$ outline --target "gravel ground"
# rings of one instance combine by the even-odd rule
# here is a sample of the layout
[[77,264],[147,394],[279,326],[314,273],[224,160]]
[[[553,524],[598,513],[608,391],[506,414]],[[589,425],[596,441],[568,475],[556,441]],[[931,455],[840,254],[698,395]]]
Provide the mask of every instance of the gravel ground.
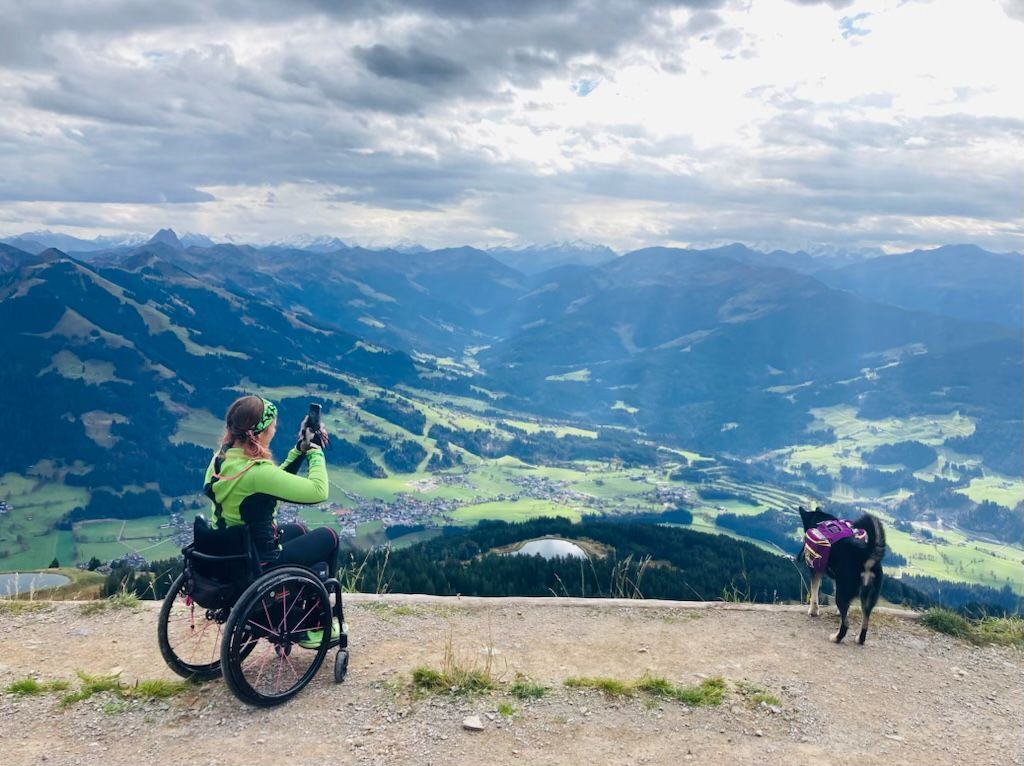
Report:
[[[932,632],[896,612],[877,614],[866,647],[826,640],[838,622],[831,610],[814,620],[798,608],[549,599],[463,599],[396,596],[353,596],[348,603],[352,656],[348,680],[335,686],[328,663],[301,695],[277,709],[253,709],[238,702],[219,679],[163,702],[120,701],[103,694],[61,709],[54,693],[31,696],[0,693],[4,764],[243,764],[280,762],[329,764],[596,764],[729,763],[790,764],[824,758],[839,763],[1024,765],[1024,653],[1009,648],[976,648]],[[161,659],[156,639],[157,605],[86,615],[79,604],[63,602],[18,615],[0,610],[0,689],[29,675],[44,681],[75,678],[76,670],[101,675],[117,668],[124,680],[174,678]],[[710,676],[724,676],[730,690],[722,706],[698,708],[644,697],[610,698],[598,692],[565,688],[565,678],[585,675],[634,680],[646,672],[686,685]],[[489,657],[499,690],[478,697],[409,694],[410,671],[419,664],[440,668],[448,640],[461,663],[484,665]],[[543,699],[526,703],[511,696],[507,688],[518,672],[551,689]],[[739,689],[744,681],[775,696],[781,704],[755,703]],[[479,716],[483,731],[470,732],[462,725],[469,716]]]

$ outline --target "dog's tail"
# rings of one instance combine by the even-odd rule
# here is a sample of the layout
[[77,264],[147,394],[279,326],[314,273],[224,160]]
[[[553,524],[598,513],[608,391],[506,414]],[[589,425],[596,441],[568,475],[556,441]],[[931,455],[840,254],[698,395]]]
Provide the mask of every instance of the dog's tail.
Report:
[[872,515],[866,513],[852,524],[852,527],[866,531],[868,538],[868,556],[864,563],[862,578],[863,585],[867,587],[874,577],[873,571],[876,565],[881,562],[886,550],[886,541],[884,527],[880,520]]

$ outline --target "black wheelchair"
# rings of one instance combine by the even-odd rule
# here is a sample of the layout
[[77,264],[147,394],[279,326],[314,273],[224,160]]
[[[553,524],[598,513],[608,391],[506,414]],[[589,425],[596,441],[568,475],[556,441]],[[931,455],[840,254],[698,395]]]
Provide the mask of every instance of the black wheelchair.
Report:
[[221,530],[210,528],[202,518],[197,516],[194,542],[183,549],[184,567],[164,599],[159,618],[158,637],[161,653],[171,670],[186,679],[207,680],[223,675],[228,687],[243,702],[264,708],[288,701],[312,680],[332,647],[338,649],[334,664],[334,682],[345,681],[349,659],[347,629],[343,612],[341,583],[332,574],[326,561],[311,568],[289,565],[262,570],[245,524]]

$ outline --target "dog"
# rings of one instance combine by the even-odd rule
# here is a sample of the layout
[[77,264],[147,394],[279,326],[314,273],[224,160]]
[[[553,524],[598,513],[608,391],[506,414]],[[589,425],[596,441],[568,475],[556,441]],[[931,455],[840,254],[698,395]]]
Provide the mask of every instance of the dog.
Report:
[[871,514],[865,514],[852,523],[844,522],[818,508],[812,511],[798,507],[805,535],[805,544],[798,556],[811,566],[816,555],[810,543],[822,539],[823,535],[814,531],[809,539],[808,533],[827,521],[836,522],[823,528],[823,532],[833,532],[842,539],[821,543],[827,550],[827,567],[822,559],[817,568],[812,567],[808,616],[817,617],[819,608],[818,595],[824,569],[835,582],[835,599],[841,622],[838,630],[830,639],[836,643],[841,642],[848,632],[848,609],[854,597],[859,595],[862,613],[862,623],[857,643],[861,645],[865,643],[871,613],[879,598],[883,576],[881,561],[887,548],[883,524]]

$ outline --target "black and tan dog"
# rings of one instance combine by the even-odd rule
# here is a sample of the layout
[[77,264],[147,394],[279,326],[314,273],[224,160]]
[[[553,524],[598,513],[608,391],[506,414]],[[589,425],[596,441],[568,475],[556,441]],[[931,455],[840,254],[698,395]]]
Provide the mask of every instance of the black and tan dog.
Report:
[[[848,525],[863,541],[851,536],[836,540],[829,547],[827,565],[816,571],[812,568],[809,615],[818,616],[818,594],[823,570],[835,581],[835,599],[841,621],[839,629],[831,638],[837,643],[843,640],[848,631],[848,610],[853,598],[859,594],[862,613],[862,623],[857,644],[864,644],[871,613],[879,597],[883,575],[881,563],[886,547],[885,533],[882,523],[869,513]],[[842,522],[818,508],[812,512],[800,507],[799,511],[805,534],[805,545],[799,557],[808,561],[813,554],[807,547],[807,532],[826,521]]]

